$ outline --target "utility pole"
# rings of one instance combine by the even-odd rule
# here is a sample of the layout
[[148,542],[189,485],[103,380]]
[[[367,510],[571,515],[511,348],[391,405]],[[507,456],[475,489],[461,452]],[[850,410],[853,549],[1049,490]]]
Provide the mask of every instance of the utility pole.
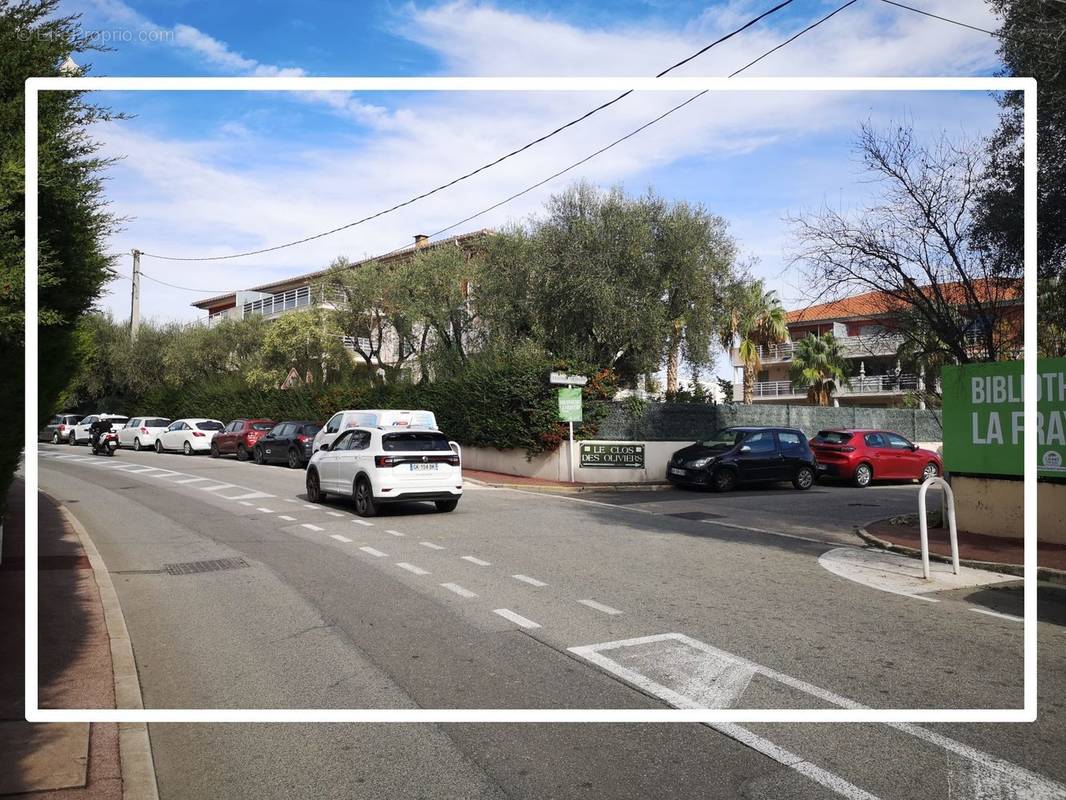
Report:
[[136,339],[138,333],[140,317],[139,299],[140,291],[140,261],[141,251],[134,249],[131,251],[133,259],[132,278],[131,301],[131,316],[130,327],[131,339]]

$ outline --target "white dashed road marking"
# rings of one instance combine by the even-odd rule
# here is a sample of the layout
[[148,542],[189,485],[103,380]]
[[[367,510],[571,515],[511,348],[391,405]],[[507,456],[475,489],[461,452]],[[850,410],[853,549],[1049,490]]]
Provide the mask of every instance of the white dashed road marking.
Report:
[[185,479],[174,481],[174,483],[179,484],[188,484],[198,482],[205,482],[209,479],[198,477],[193,477]]
[[372,556],[377,557],[387,557],[387,554],[372,547],[360,547],[359,549],[364,552]]
[[416,575],[427,575],[431,573],[429,571],[412,564],[405,562],[397,562],[396,566],[401,568]]
[[[199,490],[210,492],[221,491],[219,490],[230,488],[235,488],[235,485],[227,483],[221,483],[215,486],[203,487],[197,487],[201,489]],[[229,499],[237,499],[235,498],[226,498]]]
[[442,583],[441,586],[446,589],[464,598],[474,598],[479,596],[476,593],[472,592],[457,584],[453,583]]
[[542,587],[549,585],[547,583],[525,575],[519,574],[511,576],[515,579],[533,586]]
[[[390,530],[386,530],[386,533],[398,537],[404,537],[405,535],[404,533],[394,530],[388,529]],[[358,520],[355,521],[358,522]]]
[[984,609],[970,608],[971,611],[982,614],[1015,622],[1024,622],[1024,618],[1013,615],[992,611]]
[[345,516],[343,513],[334,511],[328,511],[327,514],[331,516],[337,517],[341,517]]
[[539,624],[505,608],[495,609],[494,613],[524,628],[541,628]]
[[363,526],[368,527],[372,527],[374,524],[365,520],[357,519],[353,519],[353,523]]
[[[233,500],[266,499],[265,498],[273,498],[275,495],[269,493],[257,491],[250,491],[242,494],[231,496],[227,496],[226,499]],[[233,487],[236,488],[245,488],[243,487]]]
[[245,501],[240,501],[240,504],[244,506],[251,507],[253,504],[249,502]]
[[445,549],[444,547],[431,542],[425,541],[421,541],[419,544],[430,549],[437,550],[441,550]]
[[622,611],[611,607],[590,599],[580,599],[578,602],[590,608],[609,615],[619,615],[623,613]]
[[256,510],[263,513],[274,513],[271,509],[263,507],[257,507]]
[[299,502],[295,499],[291,498],[285,498],[284,501],[290,503],[295,503]]
[[284,515],[279,515],[279,519],[285,520],[291,522],[296,520],[296,518],[290,516]]
[[347,543],[351,543],[353,540],[349,539],[349,538],[339,534],[331,534],[330,537],[336,540]]
[[322,531],[323,528],[312,524],[304,523],[301,527],[314,531]]
[[490,562],[485,561],[481,559],[471,556],[462,556],[461,559],[480,566],[491,566]]

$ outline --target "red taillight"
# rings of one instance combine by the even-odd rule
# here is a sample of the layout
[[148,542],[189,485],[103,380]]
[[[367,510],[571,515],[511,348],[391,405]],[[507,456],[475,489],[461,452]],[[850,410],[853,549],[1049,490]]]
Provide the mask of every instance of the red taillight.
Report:
[[198,431],[194,431],[193,430],[192,435],[196,437],[203,437],[206,435],[202,432]]
[[66,426],[64,424],[60,424],[57,426],[57,430],[61,432],[65,430]]
[[378,468],[390,468],[394,466],[395,462],[392,456],[380,456],[375,456],[375,466]]
[[312,437],[305,435],[301,434],[296,436],[296,438],[299,442],[304,443],[311,439]]
[[148,434],[149,432],[148,428],[144,427],[142,427],[139,429],[142,434]]

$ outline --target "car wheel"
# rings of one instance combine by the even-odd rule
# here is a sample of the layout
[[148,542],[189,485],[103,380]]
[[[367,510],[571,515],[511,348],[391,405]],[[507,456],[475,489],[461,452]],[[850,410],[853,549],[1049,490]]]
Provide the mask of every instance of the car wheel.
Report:
[[236,455],[238,461],[245,461],[249,460],[249,456],[248,452],[246,448],[243,444],[239,444],[237,448]]
[[58,432],[56,431],[57,432],[53,432],[52,439],[52,443],[57,446],[60,442],[60,437]]
[[135,437],[133,445],[133,450],[137,452],[141,451],[142,448],[139,437]]
[[312,469],[308,471],[305,483],[307,498],[312,503],[320,503],[324,501],[326,497],[325,493],[321,491],[319,477],[316,469]]
[[443,500],[435,501],[435,505],[438,512],[447,513],[455,510],[458,504],[458,499],[450,499],[448,500]]
[[871,483],[873,476],[872,467],[866,463],[862,463],[856,468],[853,480],[855,487],[864,488]]
[[217,443],[212,442],[210,449],[210,458],[219,458],[221,454],[218,447]]
[[160,440],[156,439],[155,448],[157,454],[161,454],[164,452],[164,448]]
[[253,456],[255,463],[259,465],[264,465],[265,461],[262,449],[258,446],[253,449]]
[[287,462],[289,468],[296,469],[301,468],[301,460],[297,451],[293,448],[288,451]]
[[73,447],[76,443],[76,438],[73,430],[67,439],[67,444]]
[[933,462],[929,462],[925,467],[922,473],[921,480],[923,483],[931,478],[939,476],[939,470],[937,465]]
[[815,484],[815,475],[814,471],[811,467],[804,465],[799,468],[793,480],[794,487],[799,490],[808,490]]
[[355,508],[357,515],[363,517],[370,517],[377,515],[377,507],[374,500],[372,487],[368,479],[364,477],[361,477],[356,480],[353,493]]
[[183,446],[183,451],[186,456],[192,456],[193,452],[191,445],[187,440]]
[[732,469],[723,468],[715,471],[712,476],[712,487],[717,492],[727,492],[734,489],[737,481],[736,474]]

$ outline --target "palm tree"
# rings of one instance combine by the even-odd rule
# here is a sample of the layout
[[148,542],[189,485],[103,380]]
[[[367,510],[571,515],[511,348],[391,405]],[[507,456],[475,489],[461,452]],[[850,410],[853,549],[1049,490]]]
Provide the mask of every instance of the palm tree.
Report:
[[722,345],[728,351],[739,338],[737,350],[744,367],[743,386],[743,402],[750,405],[753,401],[755,377],[761,366],[760,350],[765,347],[786,341],[788,337],[786,314],[774,290],[767,291],[762,280],[738,283],[729,294],[731,311],[718,337]]
[[804,337],[795,343],[789,375],[791,381],[800,388],[807,388],[808,401],[813,405],[826,406],[830,405],[833,393],[847,383],[845,368],[845,360],[841,352],[839,344],[831,332],[819,336],[815,335]]

